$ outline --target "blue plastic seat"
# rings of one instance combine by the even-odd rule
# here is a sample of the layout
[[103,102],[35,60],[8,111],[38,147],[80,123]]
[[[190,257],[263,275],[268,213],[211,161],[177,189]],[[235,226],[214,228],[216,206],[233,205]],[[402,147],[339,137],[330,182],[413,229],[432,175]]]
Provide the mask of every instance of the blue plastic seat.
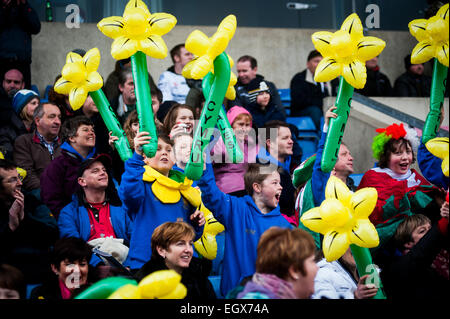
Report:
[[362,178],[364,174],[351,174],[350,176],[353,180],[356,187],[359,185]]
[[278,89],[278,92],[283,106],[285,110],[287,116],[291,115],[290,114],[290,106],[291,102],[290,89]]
[[317,151],[317,140],[308,138],[309,139],[299,139],[298,141],[300,146],[302,150],[302,156],[301,160],[302,162],[312,155],[316,153]]

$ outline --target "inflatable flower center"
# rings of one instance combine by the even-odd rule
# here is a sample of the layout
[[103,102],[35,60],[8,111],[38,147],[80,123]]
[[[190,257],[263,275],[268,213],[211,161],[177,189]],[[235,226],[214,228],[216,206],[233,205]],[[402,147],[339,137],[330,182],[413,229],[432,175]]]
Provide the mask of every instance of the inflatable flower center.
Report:
[[[125,31],[128,37],[135,38],[144,39],[149,32],[149,24],[147,23],[148,19],[148,15],[143,9],[138,7],[139,8],[130,8],[127,13],[124,17],[125,27]],[[144,28],[145,24],[148,26]]]
[[354,42],[353,42],[349,33],[345,31],[341,30],[339,30],[333,34],[330,45],[334,47],[335,49],[336,55],[340,58],[345,58],[353,56],[353,55],[356,50],[356,46]]
[[426,30],[429,34],[432,40],[432,41],[439,42],[448,41],[448,28],[446,31],[446,24],[444,20],[438,16],[434,16],[429,19],[426,29]]

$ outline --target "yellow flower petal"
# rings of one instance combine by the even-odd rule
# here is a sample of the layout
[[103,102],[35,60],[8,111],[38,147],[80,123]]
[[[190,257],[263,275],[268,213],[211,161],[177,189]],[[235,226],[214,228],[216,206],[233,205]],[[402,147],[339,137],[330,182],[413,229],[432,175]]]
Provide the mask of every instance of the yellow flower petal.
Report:
[[236,75],[232,72],[230,72],[230,81],[229,85],[232,86],[233,86],[237,83],[237,79]]
[[444,41],[448,41],[449,37],[448,32],[449,34],[448,24],[443,19],[438,16],[434,16],[429,19],[427,24],[426,31],[430,36],[433,40],[436,43]]
[[436,51],[436,47],[430,42],[428,42],[422,41],[424,42],[419,42],[414,48],[411,55],[411,63],[413,64],[417,64],[424,63],[431,59],[434,55]]
[[199,30],[193,30],[189,35],[185,42],[185,46],[186,50],[197,56],[200,56],[205,55],[211,43],[210,39],[201,31]]
[[138,285],[141,297],[145,299],[149,299],[160,298],[160,297],[168,294],[174,290],[181,281],[181,276],[173,270],[160,270],[152,273],[148,275],[141,280]]
[[358,219],[355,225],[350,233],[350,239],[351,243],[355,244],[361,247],[370,248],[377,247],[379,244],[379,238],[378,233],[374,225],[367,219]]
[[149,12],[149,10],[146,4],[141,0],[129,0],[124,10],[124,14],[130,10],[130,9],[139,8],[145,11]]
[[449,177],[449,138],[443,137],[441,138],[435,138],[430,140],[425,144],[426,148],[430,151],[430,153],[439,158],[443,160],[442,165],[442,170],[445,176]]
[[197,59],[198,58],[194,58],[194,59],[187,63],[183,68],[182,72],[182,76],[186,78],[192,78],[191,71],[192,71],[192,67],[194,66]]
[[111,16],[113,17],[108,17],[101,20],[97,25],[98,29],[106,36],[114,39],[124,35],[124,27],[123,18],[119,16]]
[[363,37],[363,27],[361,21],[356,13],[352,13],[354,14],[349,15],[344,21],[340,29],[349,33],[352,39],[352,41],[358,42],[361,37]]
[[81,86],[81,87],[73,87],[69,94],[69,101],[71,106],[73,110],[76,110],[80,108],[84,103],[87,97],[88,91],[84,88],[86,87]]
[[66,64],[73,63],[83,63],[83,61],[82,57],[78,54],[73,52],[69,52],[66,57]]
[[332,48],[330,45],[333,34],[333,33],[326,31],[318,31],[320,32],[315,32],[311,37],[313,43],[317,51],[321,53],[323,57],[330,56],[332,55]]
[[442,19],[448,23],[449,19],[449,5],[448,3],[442,6],[441,7],[436,14],[436,16],[438,16],[442,18]]
[[314,76],[314,80],[317,82],[327,82],[339,76],[342,72],[342,64],[338,63],[336,59],[331,57],[325,57],[317,66],[316,71]]
[[187,293],[187,288],[180,282],[169,294],[165,295],[159,297],[159,299],[183,299],[186,297]]
[[352,217],[348,208],[344,206],[342,202],[334,198],[330,198],[323,201],[320,206],[320,213],[323,221],[329,225],[333,225],[334,227],[338,227],[343,226],[349,222]]
[[94,48],[88,51],[87,51],[83,58],[83,61],[85,65],[86,69],[88,73],[97,71],[98,68],[100,63],[100,52],[98,48]]
[[135,40],[130,39],[123,36],[119,36],[121,37],[116,38],[112,44],[111,49],[111,53],[114,59],[119,60],[128,58],[137,52],[138,46],[137,41]]
[[437,54],[436,55],[440,63],[446,66],[447,67],[449,67],[449,44],[448,42],[443,44],[438,45],[437,52]]
[[348,64],[344,64],[343,69],[343,76],[347,82],[355,88],[360,89],[364,88],[366,81],[367,76],[366,72],[366,68],[364,63],[358,60],[355,60]]
[[427,19],[416,19],[412,21],[408,23],[408,25],[410,32],[419,42],[422,41],[429,40],[429,36],[427,32],[426,31]]
[[151,15],[149,21],[150,29],[150,33],[153,34],[161,36],[167,33],[176,25],[177,21],[177,19],[173,15],[165,13],[156,13]]
[[349,206],[350,200],[351,200],[352,194],[344,182],[340,179],[335,176],[330,176],[325,189],[325,198],[328,199],[335,199],[341,202],[344,206]]
[[111,294],[107,299],[140,299],[140,295],[138,286],[136,285],[128,284],[121,287]]
[[357,56],[360,61],[366,61],[371,59],[377,56],[382,52],[385,47],[386,43],[382,40],[378,38],[369,36],[371,37],[364,37],[358,42],[357,49]]
[[209,55],[203,55],[196,60],[192,67],[191,74],[192,78],[195,79],[202,79],[211,70],[213,63],[213,62]]
[[233,86],[229,86],[227,89],[225,96],[228,100],[232,101],[235,100],[236,96],[236,92],[234,87]]
[[82,60],[73,63],[69,63],[65,64],[61,72],[62,77],[67,80],[71,82],[76,86],[83,84],[86,78],[87,74],[86,69]]
[[355,218],[368,218],[373,211],[376,205],[378,196],[377,189],[368,187],[367,188],[363,188],[357,191],[352,195],[351,202],[351,206],[354,212]]
[[234,62],[232,58],[227,54],[226,54],[228,58],[230,66],[231,69],[234,65]]
[[325,234],[323,241],[322,249],[326,260],[330,262],[338,259],[345,253],[348,248],[350,244],[347,232],[340,232],[336,230],[332,230]]
[[234,36],[237,25],[237,23],[235,15],[228,15],[227,17],[222,20],[217,29],[218,32],[225,33],[230,41],[233,36]]
[[201,238],[194,242],[194,246],[198,253],[202,255],[204,257],[210,260],[212,260],[216,258],[217,254],[217,242],[215,236],[212,235],[207,233],[204,233],[201,237]]
[[67,95],[69,94],[74,85],[73,83],[61,77],[62,78],[58,79],[54,85],[54,89],[56,93]]
[[328,232],[330,228],[330,225],[325,222],[322,217],[320,207],[316,207],[311,209],[306,212],[301,216],[300,221],[308,228],[315,232],[319,233],[324,234]]
[[349,33],[343,30],[339,30],[333,34],[330,44],[334,51],[334,56],[341,58],[351,58],[355,53],[357,46],[358,41],[353,41]]
[[103,84],[103,80],[99,73],[97,72],[90,72],[86,80],[85,86],[87,91],[89,92],[96,91],[102,88]]
[[161,36],[157,35],[152,35],[147,38],[140,41],[139,42],[139,50],[145,53],[145,54],[154,58],[161,59],[165,58],[167,55],[167,47],[164,41]]

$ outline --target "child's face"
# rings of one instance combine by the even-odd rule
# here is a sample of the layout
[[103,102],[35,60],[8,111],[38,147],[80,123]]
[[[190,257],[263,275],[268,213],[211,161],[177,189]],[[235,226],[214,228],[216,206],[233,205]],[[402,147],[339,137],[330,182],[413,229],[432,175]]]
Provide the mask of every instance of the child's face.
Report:
[[77,133],[74,137],[70,137],[69,140],[71,144],[75,144],[79,147],[86,148],[91,148],[95,146],[96,138],[94,127],[90,125],[85,125],[83,124],[78,127],[77,132]]
[[184,134],[180,135],[175,138],[175,146],[174,144],[175,151],[175,155],[177,163],[180,162],[184,164],[188,163],[191,151],[193,139],[190,135]]
[[135,122],[131,124],[131,129],[134,135],[132,136],[136,136],[138,134],[139,130],[140,127],[139,122]]
[[282,188],[280,181],[280,177],[279,172],[275,171],[266,177],[261,184],[261,192],[260,192],[263,205],[264,205],[271,210],[277,207],[280,199]]
[[163,175],[167,176],[175,163],[175,158],[173,150],[172,145],[168,144],[159,138],[158,145],[156,153],[154,157],[146,159],[146,163],[153,168]]
[[247,116],[242,116],[234,121],[232,124],[232,127],[235,135],[237,139],[242,140],[247,136],[252,127],[251,126],[251,122],[249,117]]
[[407,143],[402,146],[398,147],[395,151],[391,153],[388,165],[388,168],[392,170],[395,174],[403,174],[407,173],[413,160],[413,155],[411,147]]
[[431,227],[430,223],[426,223],[426,224],[419,226],[415,229],[414,230],[411,235],[413,241],[413,245],[416,245],[420,240],[431,228]]
[[184,108],[180,108],[178,111],[178,113],[175,122],[178,124],[183,123],[188,125],[186,129],[187,134],[188,133],[191,133],[193,129],[194,125],[194,116],[192,112],[188,109]]
[[270,94],[267,92],[265,91],[258,94],[256,100],[257,104],[258,104],[263,107],[265,107],[269,104],[270,98]]

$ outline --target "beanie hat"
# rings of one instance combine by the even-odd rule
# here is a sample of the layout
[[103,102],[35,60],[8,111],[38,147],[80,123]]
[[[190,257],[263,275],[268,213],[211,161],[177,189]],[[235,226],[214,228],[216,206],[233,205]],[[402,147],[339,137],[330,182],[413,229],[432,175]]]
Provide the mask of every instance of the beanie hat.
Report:
[[[245,114],[249,115],[250,119],[252,119],[252,117],[249,111],[244,108],[240,106],[234,106],[228,110],[227,115],[228,120],[230,124],[231,126],[238,115],[239,116],[241,114]],[[249,124],[252,125],[252,123]]]
[[258,95],[262,92],[268,92],[270,95],[270,90],[266,82],[262,81],[259,83],[259,87],[253,90],[248,91],[250,103],[254,103],[255,102]]
[[23,89],[21,90],[20,90],[14,95],[12,105],[16,113],[16,114],[20,115],[21,112],[26,105],[34,98],[39,98],[38,94],[31,90]]

